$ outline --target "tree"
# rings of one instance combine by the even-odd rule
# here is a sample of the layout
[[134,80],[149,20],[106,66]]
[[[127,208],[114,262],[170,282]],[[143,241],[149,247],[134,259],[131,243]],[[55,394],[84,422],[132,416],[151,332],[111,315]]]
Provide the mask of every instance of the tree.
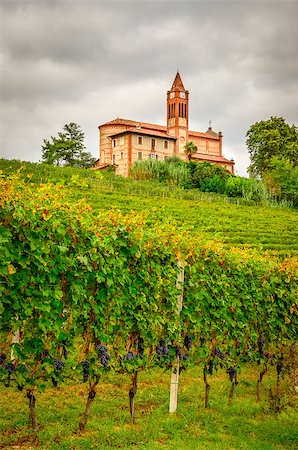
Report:
[[272,157],[285,158],[294,164],[295,166],[298,165],[298,128],[294,125],[291,126],[287,124],[283,118],[271,117],[270,120],[257,122],[250,127],[246,135],[247,139],[246,142],[250,155],[251,163],[248,170],[251,175],[256,176],[262,176],[270,168],[270,161]]
[[197,152],[197,148],[193,142],[191,141],[188,141],[184,147],[184,152],[187,156],[189,161],[191,161],[192,156]]
[[51,136],[51,141],[44,139],[44,145],[42,145],[42,161],[45,163],[57,165],[66,165],[76,167],[87,168],[93,166],[96,160],[90,153],[85,151],[84,138],[84,134],[79,125],[72,122],[63,126],[63,132],[58,132],[58,137]]
[[298,165],[296,166],[288,160],[284,158],[279,158],[275,157],[271,159],[269,168],[264,175],[264,182],[267,189],[270,195],[278,200],[285,200],[290,202],[293,206],[298,207]]

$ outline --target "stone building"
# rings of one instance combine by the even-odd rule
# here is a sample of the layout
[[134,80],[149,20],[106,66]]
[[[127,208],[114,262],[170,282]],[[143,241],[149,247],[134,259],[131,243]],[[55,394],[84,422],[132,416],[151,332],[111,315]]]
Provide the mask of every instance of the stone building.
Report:
[[110,165],[116,165],[116,175],[128,176],[130,167],[135,161],[149,158],[163,160],[171,156],[176,155],[185,160],[187,159],[183,149],[186,143],[191,141],[197,146],[197,152],[192,156],[192,160],[205,161],[223,166],[229,173],[234,173],[234,161],[226,159],[222,154],[222,132],[215,133],[209,125],[207,132],[189,131],[189,92],[185,89],[179,73],[177,71],[171,90],[167,92],[167,125],[165,126],[119,118],[110,121],[99,126],[100,136],[100,158],[96,164],[95,169],[100,169]]

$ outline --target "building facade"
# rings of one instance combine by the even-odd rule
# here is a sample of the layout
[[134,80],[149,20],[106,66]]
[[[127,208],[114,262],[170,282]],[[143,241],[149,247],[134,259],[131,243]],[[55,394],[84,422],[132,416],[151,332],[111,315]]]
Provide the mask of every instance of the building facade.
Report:
[[95,169],[101,169],[113,164],[116,168],[116,175],[128,176],[131,165],[136,161],[149,158],[163,160],[174,155],[178,156],[184,160],[188,159],[183,150],[186,143],[192,141],[197,148],[197,152],[192,156],[192,160],[205,161],[221,165],[230,173],[234,173],[234,161],[224,158],[222,154],[222,132],[215,133],[210,126],[206,132],[189,131],[189,92],[185,89],[179,73],[177,72],[171,90],[167,92],[167,122],[166,126],[118,118],[99,126],[100,138],[100,157],[96,164]]

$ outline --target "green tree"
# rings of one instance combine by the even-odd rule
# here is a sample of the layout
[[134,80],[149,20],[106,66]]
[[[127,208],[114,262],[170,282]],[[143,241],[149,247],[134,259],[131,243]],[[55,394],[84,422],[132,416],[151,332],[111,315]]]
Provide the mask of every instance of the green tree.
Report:
[[58,137],[51,136],[51,140],[44,139],[44,143],[42,146],[42,160],[44,163],[53,164],[58,166],[62,165],[66,165],[74,167],[87,168],[93,166],[96,160],[90,153],[85,151],[84,138],[85,137],[83,132],[78,124],[71,122],[71,123],[64,125],[62,132],[58,132]]
[[270,164],[268,171],[264,175],[264,181],[266,188],[270,195],[278,200],[285,200],[291,202],[296,208],[298,205],[298,166],[296,166],[288,160],[284,158],[279,158],[275,157],[271,159]]
[[189,161],[191,161],[192,156],[197,152],[197,148],[193,142],[191,141],[188,141],[184,147],[184,152],[188,158]]
[[251,175],[256,176],[261,176],[269,169],[271,157],[286,158],[296,166],[298,163],[298,128],[294,125],[291,126],[287,124],[283,118],[271,117],[270,120],[257,122],[250,127],[246,135],[247,139],[246,142],[250,155],[251,163],[248,170]]

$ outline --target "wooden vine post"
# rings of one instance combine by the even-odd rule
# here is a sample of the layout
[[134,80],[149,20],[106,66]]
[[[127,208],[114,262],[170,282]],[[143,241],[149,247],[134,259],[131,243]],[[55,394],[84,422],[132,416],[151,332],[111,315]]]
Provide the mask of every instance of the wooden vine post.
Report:
[[[170,392],[169,413],[175,413],[177,409],[178,395],[179,373],[179,364],[180,366],[179,356],[177,356],[174,364],[173,364],[171,376]],[[177,297],[177,315],[179,316],[182,309],[183,299],[183,294],[184,272],[184,267],[181,261],[178,261],[178,266],[179,270],[176,283],[177,287],[180,291]]]

